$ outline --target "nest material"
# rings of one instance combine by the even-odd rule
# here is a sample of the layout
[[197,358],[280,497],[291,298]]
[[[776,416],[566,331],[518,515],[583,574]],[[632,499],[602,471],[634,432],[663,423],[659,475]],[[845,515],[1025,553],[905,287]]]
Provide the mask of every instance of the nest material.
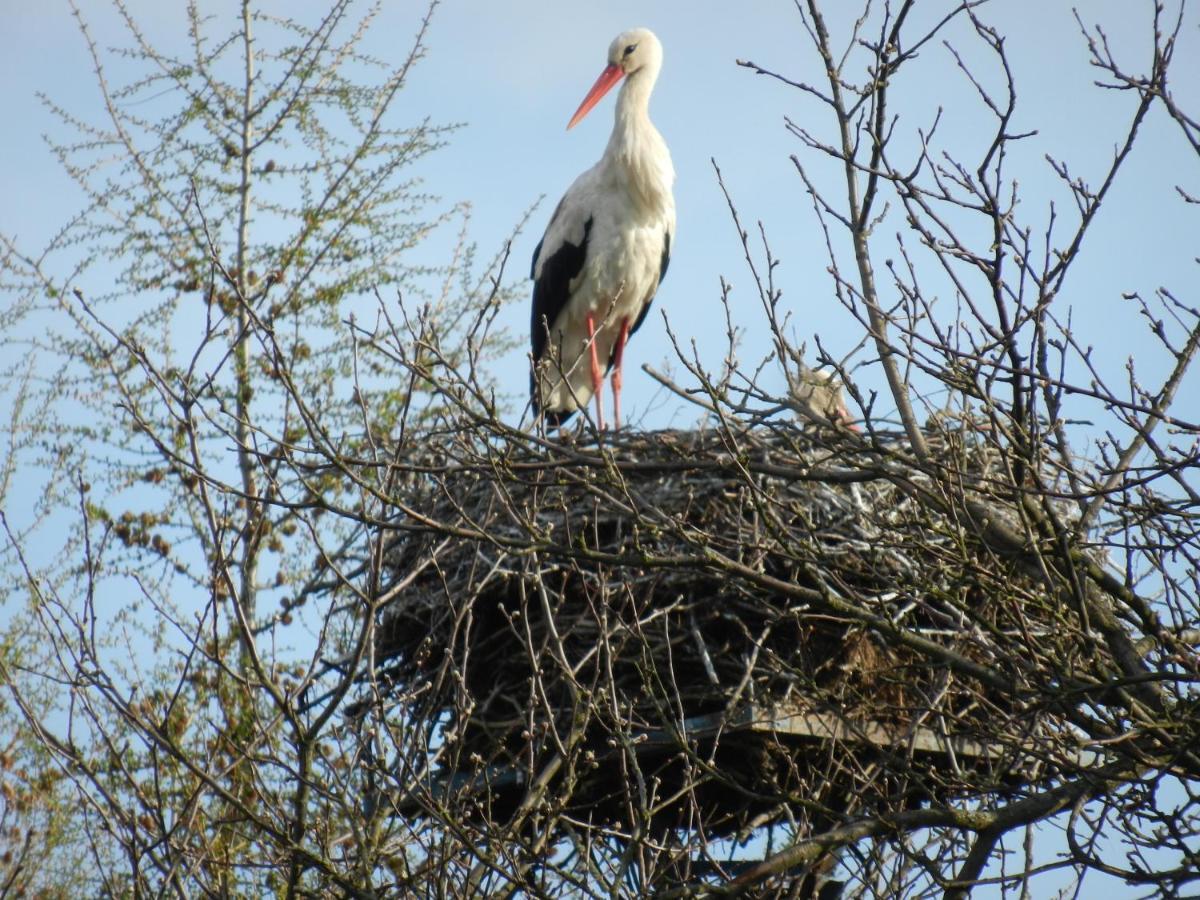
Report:
[[[1018,680],[1022,672],[1006,661],[1032,639],[1067,666],[1084,650],[1058,620],[1062,608],[1028,567],[990,551],[949,506],[938,510],[936,478],[908,479],[887,457],[902,441],[821,439],[791,428],[745,432],[667,432],[622,436],[615,445],[473,454],[474,464],[433,466],[402,500],[427,523],[405,519],[390,561],[397,581],[407,585],[382,612],[376,650],[377,673],[397,695],[419,696],[457,750],[442,782],[473,791],[485,773],[505,772],[514,804],[542,760],[567,738],[596,775],[574,777],[570,802],[578,815],[620,817],[628,802],[630,755],[662,797],[689,787],[687,820],[719,833],[779,814],[784,805],[896,807],[1031,778],[1026,749],[1034,736],[1060,726],[883,634],[878,624],[891,623]],[[985,491],[998,467],[996,454],[961,436],[941,440],[941,459],[965,491]],[[846,614],[843,599],[876,619]],[[931,752],[916,737],[940,735]],[[976,749],[954,753],[955,739]],[[609,761],[624,773],[615,783]]]

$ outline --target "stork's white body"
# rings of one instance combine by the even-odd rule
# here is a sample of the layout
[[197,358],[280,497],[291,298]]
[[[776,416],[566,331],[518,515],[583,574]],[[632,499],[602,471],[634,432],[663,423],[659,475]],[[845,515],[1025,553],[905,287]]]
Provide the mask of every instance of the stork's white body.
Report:
[[788,371],[789,391],[791,405],[804,426],[844,427],[855,432],[861,430],[853,422],[845,402],[844,386],[836,374],[829,370],[813,370],[801,361],[796,372]]
[[[661,64],[661,49],[653,33],[641,29],[621,34],[610,48],[608,71],[636,60],[637,66],[621,73],[627,76],[618,100],[613,131],[601,160],[577,178],[559,204],[534,257],[532,271],[535,285],[532,327],[535,363],[533,384],[534,402],[541,411],[559,421],[590,402],[599,385],[593,360],[604,370],[615,365],[614,402],[619,404],[622,340],[640,325],[665,271],[675,227],[674,171],[665,142],[648,117],[648,100]],[[590,94],[576,120],[595,102]],[[603,414],[597,397],[597,423],[603,428]]]

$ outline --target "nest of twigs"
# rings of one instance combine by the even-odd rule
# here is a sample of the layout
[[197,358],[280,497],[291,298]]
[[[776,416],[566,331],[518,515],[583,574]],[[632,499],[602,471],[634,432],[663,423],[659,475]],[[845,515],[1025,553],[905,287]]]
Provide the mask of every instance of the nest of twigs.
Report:
[[978,663],[1018,684],[1029,673],[1012,663],[1014,649],[1034,643],[1067,666],[1084,651],[1071,631],[1057,626],[1062,607],[1029,564],[989,546],[952,500],[956,493],[986,498],[999,515],[1018,523],[997,451],[966,431],[933,437],[942,471],[912,475],[901,436],[787,428],[646,433],[608,437],[604,444],[440,447],[413,465],[423,472],[398,499],[400,535],[388,563],[400,589],[382,611],[376,647],[377,677],[396,696],[415,698],[438,723],[439,785],[469,794],[486,782],[491,815],[511,811],[548,759],[567,754],[566,801],[578,816],[621,818],[634,788],[667,799],[655,813],[669,825],[723,832],[805,809],[898,808],[1042,778],[1046,756],[1031,748],[1059,726],[1047,711],[1022,709],[1014,693],[983,685],[954,660]]

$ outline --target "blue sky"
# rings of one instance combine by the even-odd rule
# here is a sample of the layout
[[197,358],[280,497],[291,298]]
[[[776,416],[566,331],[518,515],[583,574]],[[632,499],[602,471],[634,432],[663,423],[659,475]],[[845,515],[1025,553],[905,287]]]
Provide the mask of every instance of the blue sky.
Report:
[[[631,345],[625,409],[646,425],[683,424],[695,418],[661,396],[639,365],[666,367],[672,357],[660,311],[684,341],[695,340],[704,365],[718,367],[725,347],[718,279],[731,281],[734,321],[744,332],[742,360],[751,364],[768,352],[767,329],[709,160],[716,158],[747,226],[762,220],[781,266],[778,275],[798,342],[819,334],[833,353],[847,352],[862,332],[832,300],[823,239],[789,155],[796,152],[834,185],[838,173],[806,152],[783,128],[784,115],[829,137],[832,123],[813,99],[734,65],[742,57],[800,80],[820,83],[820,70],[792,2],[563,2],[447,0],[436,13],[428,52],[402,102],[401,115],[466,125],[422,170],[429,187],[448,202],[469,201],[473,208],[472,237],[489,257],[530,205],[546,195],[529,228],[514,245],[510,276],[521,277],[553,204],[578,173],[598,159],[611,124],[611,99],[569,133],[564,124],[602,67],[609,39],[622,29],[643,24],[657,31],[665,46],[665,67],[652,103],[652,116],[670,145],[677,172],[678,225],[671,270],[647,323]],[[1200,195],[1200,174],[1171,123],[1155,115],[1087,245],[1064,300],[1075,306],[1077,330],[1118,371],[1129,353],[1140,357],[1150,373],[1162,368],[1146,328],[1119,294],[1167,285],[1182,293],[1195,282],[1196,209],[1179,202],[1175,184]],[[1071,160],[1073,173],[1098,179],[1132,109],[1133,97],[1097,90],[1069,3],[1007,0],[984,7],[984,15],[1005,33],[1020,92],[1015,128],[1040,132],[1012,154],[1024,197],[1019,213],[1043,223],[1050,198],[1066,213],[1072,204],[1050,173],[1045,153]],[[44,147],[41,134],[57,126],[33,94],[40,89],[85,118],[99,110],[90,64],[65,2],[9,3],[2,16],[8,50],[0,60],[0,111],[8,136],[0,147],[0,228],[31,250],[45,242],[81,201]],[[899,145],[945,108],[939,131],[944,147],[968,160],[979,151],[988,124],[947,49],[935,41],[894,87],[893,107],[901,116]],[[1145,1],[1089,0],[1083,16],[1103,24],[1115,46],[1136,68],[1149,45]],[[367,42],[373,53],[398,60],[416,26],[416,4],[388,4]],[[180,4],[134,0],[128,5],[153,37],[168,46],[180,40]],[[1193,13],[1173,83],[1183,96],[1200,94],[1200,43]],[[110,10],[94,0],[83,7],[101,45],[111,44],[119,32]],[[996,75],[975,41],[959,29],[947,35],[967,59]],[[518,396],[525,386],[524,359],[514,353],[497,371]],[[523,303],[506,314],[513,331],[524,336],[529,315]],[[902,223],[894,211],[877,231],[885,241]],[[277,4],[297,17],[321,4]],[[1195,406],[1197,378],[1191,378],[1183,396]],[[931,3],[917,8],[937,13],[951,4]],[[879,387],[874,374],[864,372],[868,387]]]

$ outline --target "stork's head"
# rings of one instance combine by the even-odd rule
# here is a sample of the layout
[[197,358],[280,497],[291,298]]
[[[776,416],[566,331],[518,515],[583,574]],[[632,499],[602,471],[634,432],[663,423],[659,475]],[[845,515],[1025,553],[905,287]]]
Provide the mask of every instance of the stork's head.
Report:
[[636,28],[621,33],[612,41],[608,53],[608,64],[591,89],[568,124],[568,130],[579,122],[621,78],[639,73],[650,74],[653,81],[661,67],[663,55],[661,44],[653,32],[644,28]]
[[624,75],[629,75],[648,67],[657,70],[662,67],[662,45],[652,31],[644,28],[637,28],[623,32],[614,39],[608,51],[608,65],[619,67]]

